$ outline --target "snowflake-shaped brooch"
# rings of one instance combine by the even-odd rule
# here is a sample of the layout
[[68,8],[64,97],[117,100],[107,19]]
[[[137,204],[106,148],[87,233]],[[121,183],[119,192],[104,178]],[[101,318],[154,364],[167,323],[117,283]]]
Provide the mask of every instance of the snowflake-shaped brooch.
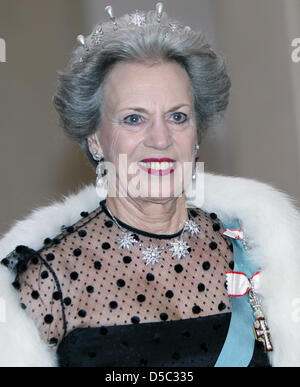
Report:
[[123,232],[121,236],[120,236],[116,239],[120,248],[125,249],[130,249],[133,245],[133,244],[137,243],[137,241],[133,233],[127,232]]
[[146,265],[151,264],[153,265],[157,263],[163,258],[161,254],[161,253],[163,250],[163,249],[158,247],[154,247],[151,245],[148,247],[142,252],[143,256],[142,260],[146,261]]

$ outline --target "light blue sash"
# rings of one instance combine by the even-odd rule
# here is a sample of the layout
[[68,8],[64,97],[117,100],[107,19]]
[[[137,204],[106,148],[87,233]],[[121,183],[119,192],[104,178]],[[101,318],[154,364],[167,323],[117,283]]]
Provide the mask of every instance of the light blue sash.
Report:
[[[217,361],[214,367],[247,367],[249,364],[252,358],[254,350],[255,340],[253,329],[254,316],[252,308],[248,301],[248,294],[242,297],[231,297],[231,304],[232,312],[230,324],[227,336],[221,352]],[[245,273],[249,279],[257,270],[247,256],[248,254],[240,240],[232,239],[234,259],[234,271],[239,271]],[[225,226],[224,227],[232,229],[237,229],[240,227],[238,222],[236,220],[233,224]]]

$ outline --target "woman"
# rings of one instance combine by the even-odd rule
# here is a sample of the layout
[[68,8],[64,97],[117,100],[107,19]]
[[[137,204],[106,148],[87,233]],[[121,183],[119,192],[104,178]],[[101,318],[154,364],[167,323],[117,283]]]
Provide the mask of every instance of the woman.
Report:
[[0,356],[0,365],[31,366],[289,366],[300,365],[299,324],[296,307],[300,294],[298,282],[299,268],[297,237],[299,226],[299,215],[287,197],[270,186],[252,180],[215,176],[201,173],[196,157],[202,137],[217,115],[224,111],[228,102],[230,83],[223,61],[211,49],[200,32],[194,32],[167,16],[159,2],[155,11],[137,11],[116,19],[110,6],[105,8],[110,21],[97,26],[89,37],[78,36],[81,46],[77,48],[66,72],[60,74],[58,87],[54,101],[66,133],[79,142],[91,162],[97,169],[97,187],[90,186],[58,203],[35,212],[27,219],[18,223],[1,241],[2,263],[0,289],[5,304],[6,316],[0,328],[1,347],[7,349]]

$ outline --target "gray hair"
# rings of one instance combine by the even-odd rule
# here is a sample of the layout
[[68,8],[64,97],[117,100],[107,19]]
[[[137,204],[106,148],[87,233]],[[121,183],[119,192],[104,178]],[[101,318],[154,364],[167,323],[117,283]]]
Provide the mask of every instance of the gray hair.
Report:
[[146,16],[147,23],[143,25],[130,24],[130,19],[128,14],[116,19],[118,30],[114,30],[114,26],[111,21],[100,24],[104,33],[101,45],[92,44],[91,36],[99,26],[96,26],[93,32],[86,40],[89,50],[82,46],[77,47],[73,52],[70,62],[64,72],[58,72],[58,83],[56,92],[53,98],[53,102],[60,118],[60,123],[67,135],[78,142],[91,163],[95,168],[97,164],[90,153],[87,142],[87,137],[97,131],[101,123],[101,111],[105,81],[107,74],[113,69],[114,65],[120,62],[137,62],[151,65],[164,61],[175,61],[185,69],[191,81],[194,93],[194,103],[199,143],[215,118],[227,108],[231,83],[227,73],[224,59],[213,51],[201,31],[194,32],[188,28],[184,28],[177,20],[171,19],[164,11],[160,23],[157,22],[155,11],[147,11]]

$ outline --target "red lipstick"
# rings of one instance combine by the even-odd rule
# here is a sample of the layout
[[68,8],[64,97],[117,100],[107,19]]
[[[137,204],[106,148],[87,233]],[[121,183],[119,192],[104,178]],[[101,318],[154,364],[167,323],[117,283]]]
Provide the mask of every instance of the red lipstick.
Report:
[[162,170],[163,169],[158,169],[160,170],[148,168],[140,164],[139,165],[141,169],[153,175],[162,176],[173,173],[176,167],[176,162],[174,159],[166,158],[148,158],[140,161],[141,162],[146,163],[165,162],[169,162],[174,163],[170,168]]
[[149,158],[141,160],[141,162],[175,162],[175,160],[173,159],[168,158],[164,157],[165,158]]

